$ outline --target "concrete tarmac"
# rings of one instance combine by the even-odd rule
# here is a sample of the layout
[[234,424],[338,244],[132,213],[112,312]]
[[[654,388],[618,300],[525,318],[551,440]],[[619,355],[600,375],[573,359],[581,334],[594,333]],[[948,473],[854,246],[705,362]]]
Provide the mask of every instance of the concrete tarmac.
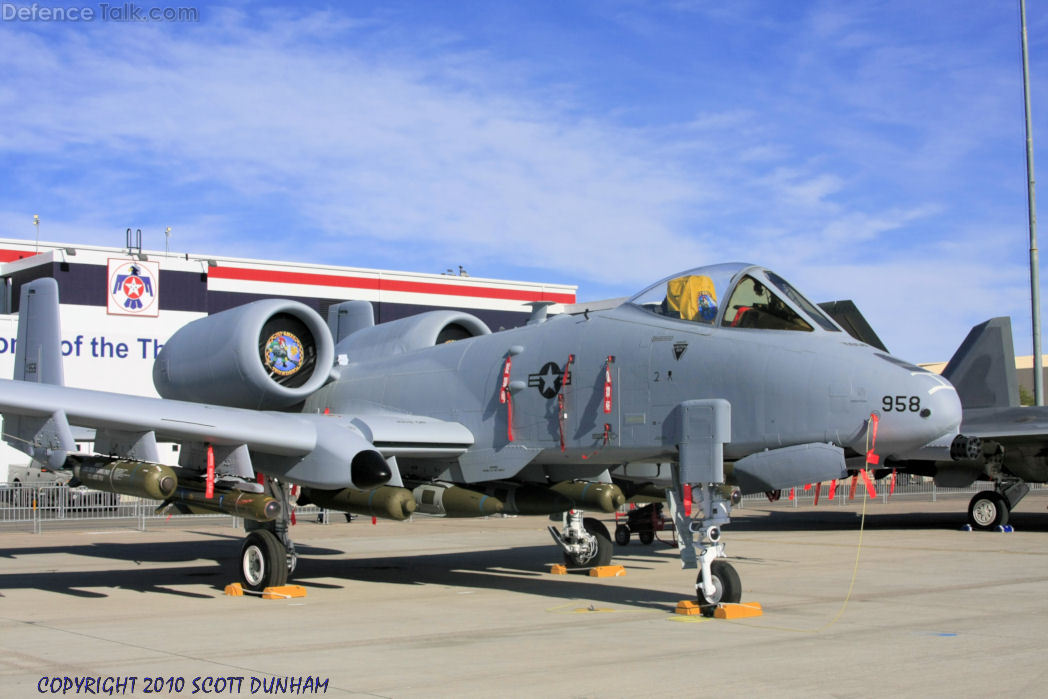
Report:
[[152,696],[158,680],[164,696],[281,696],[306,693],[393,697],[470,696],[619,697],[635,695],[803,696],[808,697],[1040,695],[1048,684],[1048,494],[1030,495],[1013,514],[1015,533],[962,532],[966,501],[869,503],[862,533],[858,507],[793,508],[780,504],[738,510],[724,537],[743,584],[743,600],[762,603],[763,617],[725,622],[673,614],[677,601],[692,598],[695,571],[682,571],[674,549],[664,545],[618,547],[616,562],[626,566],[625,577],[553,576],[547,571],[560,557],[539,518],[381,522],[374,527],[367,518],[324,525],[300,521],[292,530],[302,555],[293,582],[307,587],[306,598],[274,601],[223,595],[239,554],[240,532],[215,525],[141,532],[111,528],[0,534],[0,694],[5,697],[92,696],[87,689],[124,696]]

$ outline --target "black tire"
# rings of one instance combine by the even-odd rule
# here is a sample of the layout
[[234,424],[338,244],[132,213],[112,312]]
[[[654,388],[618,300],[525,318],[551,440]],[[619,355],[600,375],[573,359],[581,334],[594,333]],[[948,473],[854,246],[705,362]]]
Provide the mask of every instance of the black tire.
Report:
[[583,519],[583,526],[586,531],[595,534],[600,534],[610,541],[611,541],[611,534],[603,522],[595,518],[588,517]]
[[649,529],[643,529],[638,532],[638,537],[641,543],[645,545],[650,545],[654,541],[655,535],[653,529],[647,528]]
[[259,592],[267,587],[280,586],[287,582],[288,572],[288,562],[286,549],[282,542],[268,529],[258,529],[249,533],[245,539],[241,552],[239,570],[241,583],[244,589]]
[[625,546],[629,544],[631,536],[631,531],[626,525],[618,524],[615,530],[615,543],[620,546]]
[[596,538],[596,549],[587,555],[576,555],[564,553],[565,565],[570,569],[584,569],[610,565],[613,554],[613,545],[608,530],[602,522],[593,518],[584,518],[583,523],[584,529]]
[[701,583],[701,570],[696,581],[696,595],[698,603],[705,616],[712,616],[716,606],[721,603],[738,603],[741,598],[741,579],[732,565],[722,559],[717,559],[712,562],[711,571],[712,580],[716,589],[714,595],[708,599],[704,594]]
[[1010,510],[1007,500],[999,493],[995,491],[981,491],[973,496],[970,502],[968,510],[968,520],[973,529],[986,530],[992,530],[1008,523]]

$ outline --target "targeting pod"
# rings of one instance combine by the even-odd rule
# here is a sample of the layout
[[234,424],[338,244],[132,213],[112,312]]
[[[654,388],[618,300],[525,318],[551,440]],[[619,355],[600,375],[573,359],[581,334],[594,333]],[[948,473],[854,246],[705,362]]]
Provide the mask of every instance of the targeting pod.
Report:
[[411,491],[402,487],[382,486],[369,491],[364,491],[348,488],[337,490],[325,490],[303,487],[298,500],[300,504],[314,504],[324,508],[342,511],[367,516],[379,517],[400,521],[408,519],[416,509],[415,497]]
[[577,507],[585,509],[595,509],[608,513],[613,513],[626,502],[626,498],[619,486],[613,484],[584,481],[564,481],[551,486],[552,490],[570,499]]
[[178,480],[176,473],[172,468],[162,464],[129,460],[83,459],[75,456],[72,465],[73,474],[88,488],[113,493],[158,500],[166,500],[176,491]]

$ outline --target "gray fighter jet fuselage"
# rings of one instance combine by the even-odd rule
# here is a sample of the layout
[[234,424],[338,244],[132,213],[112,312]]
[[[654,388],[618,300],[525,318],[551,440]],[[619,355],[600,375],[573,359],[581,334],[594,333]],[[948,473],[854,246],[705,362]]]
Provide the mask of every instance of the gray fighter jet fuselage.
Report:
[[[724,459],[734,461],[757,451],[807,443],[831,443],[864,454],[870,414],[881,416],[877,440],[884,449],[904,451],[921,446],[955,428],[957,416],[955,393],[945,381],[857,342],[843,332],[797,332],[724,327],[670,319],[629,303],[615,309],[587,314],[555,316],[544,323],[404,353],[360,359],[351,336],[335,348],[352,359],[337,379],[308,398],[304,411],[351,414],[362,407],[419,413],[465,426],[477,441],[474,448],[498,451],[511,445],[527,451],[529,465],[606,465],[635,461],[671,461],[677,457],[676,429],[669,417],[683,401],[720,398],[731,404],[731,437],[724,447]],[[515,477],[519,463],[501,467],[496,457],[476,472],[463,473],[469,481]],[[500,402],[501,378],[508,358],[513,424],[509,427],[509,405]],[[610,370],[610,410],[605,411],[604,391]],[[429,459],[414,467],[433,471]],[[401,457],[401,469],[415,462]]]

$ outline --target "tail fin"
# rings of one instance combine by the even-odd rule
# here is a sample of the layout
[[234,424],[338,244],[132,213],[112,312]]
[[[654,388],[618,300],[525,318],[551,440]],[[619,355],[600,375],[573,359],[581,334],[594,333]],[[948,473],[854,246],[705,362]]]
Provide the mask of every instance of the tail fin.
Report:
[[980,408],[1011,407],[1019,405],[1019,394],[1015,366],[1015,358],[1010,317],[997,317],[973,327],[945,368],[942,375],[954,385],[964,408]]
[[13,379],[25,381],[58,385],[64,385],[64,377],[61,348],[58,288],[56,280],[52,278],[40,278],[21,287],[18,330]]
[[[21,289],[18,332],[15,357],[14,378],[21,381],[63,385],[64,379],[61,350],[58,293],[57,282],[51,278],[42,278],[24,285]],[[4,415],[4,441],[53,469],[63,468],[68,452],[75,451],[76,447],[65,413],[58,411],[49,415]]]

